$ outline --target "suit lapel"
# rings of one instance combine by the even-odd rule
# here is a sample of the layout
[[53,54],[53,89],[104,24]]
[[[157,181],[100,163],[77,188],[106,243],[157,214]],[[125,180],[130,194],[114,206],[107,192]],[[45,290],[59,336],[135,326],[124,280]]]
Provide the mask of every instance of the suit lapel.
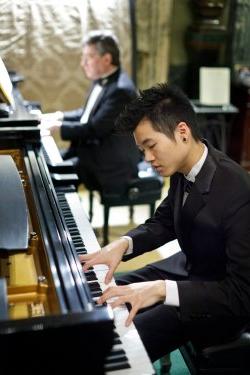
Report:
[[92,109],[90,113],[89,119],[94,113],[95,113],[106,94],[107,94],[110,87],[110,84],[114,82],[118,79],[120,73],[120,69],[117,69],[115,72],[108,77],[101,80],[106,82],[101,85],[103,85],[103,89],[102,90],[98,96]]
[[180,243],[180,246],[183,247],[182,240],[181,218],[182,205],[183,195],[183,189],[182,178],[181,173],[177,183],[176,190],[174,206],[174,222],[176,234],[178,239]]
[[182,241],[185,242],[185,248],[191,248],[190,235],[193,225],[195,219],[200,210],[203,208],[206,203],[211,186],[212,181],[216,168],[215,162],[209,153],[208,156],[201,170],[197,176],[194,184],[192,187],[185,203],[181,210],[180,214],[181,216],[179,221],[180,223]]

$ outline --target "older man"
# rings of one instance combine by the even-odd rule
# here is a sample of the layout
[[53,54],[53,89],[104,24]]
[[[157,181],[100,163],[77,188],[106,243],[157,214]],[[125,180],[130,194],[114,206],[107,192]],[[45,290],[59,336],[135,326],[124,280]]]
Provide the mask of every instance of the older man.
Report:
[[42,119],[42,125],[50,129],[52,133],[59,130],[62,139],[71,141],[71,146],[62,157],[66,159],[76,157],[78,161],[77,169],[80,179],[88,189],[109,192],[121,192],[126,186],[127,181],[131,178],[137,176],[137,166],[139,159],[139,154],[131,135],[114,135],[114,122],[120,112],[130,100],[136,96],[136,90],[132,81],[121,67],[119,46],[116,37],[107,31],[91,31],[84,41],[81,62],[81,66],[87,78],[93,83],[85,107],[65,113],[58,111],[53,114],[44,115]]

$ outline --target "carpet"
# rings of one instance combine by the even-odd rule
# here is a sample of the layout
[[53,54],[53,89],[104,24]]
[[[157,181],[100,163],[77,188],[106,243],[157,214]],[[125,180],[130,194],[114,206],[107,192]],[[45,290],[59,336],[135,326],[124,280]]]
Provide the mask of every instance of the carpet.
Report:
[[[170,370],[169,375],[190,375],[190,373],[179,350],[174,350],[170,355],[172,365]],[[161,370],[160,361],[156,361],[153,365],[157,375],[162,375],[161,372]]]

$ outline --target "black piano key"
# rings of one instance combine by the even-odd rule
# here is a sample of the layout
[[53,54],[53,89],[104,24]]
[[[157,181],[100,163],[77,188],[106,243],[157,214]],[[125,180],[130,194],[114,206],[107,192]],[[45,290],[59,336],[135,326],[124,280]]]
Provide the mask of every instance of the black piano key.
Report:
[[83,244],[78,241],[72,241],[77,252],[83,251],[87,249],[83,246]]
[[105,365],[104,363],[104,368],[106,372],[113,371],[115,371],[125,369],[131,368],[130,364],[126,361],[122,362],[116,364],[112,363]]
[[102,304],[97,304],[96,300],[94,300],[94,304],[96,308],[100,307],[107,306],[107,302],[105,302]]
[[88,284],[91,291],[98,291],[102,292],[102,291],[100,287],[99,283],[95,282],[89,282]]
[[107,357],[108,358],[118,356],[122,356],[122,354],[125,358],[126,354],[125,356],[125,351],[122,349],[115,349],[113,348],[111,352]]
[[80,251],[85,251],[87,252],[86,248],[80,243],[78,242],[72,241],[74,245],[74,247],[77,253],[82,252]]
[[82,250],[76,253],[79,255],[86,255],[87,253],[87,251],[86,250]]
[[69,228],[74,227],[75,227],[76,224],[75,223],[74,219],[70,218],[66,219],[65,220],[67,224],[68,227],[69,225]]
[[104,367],[106,371],[114,371],[116,370],[129,368],[131,367],[128,361],[128,359],[124,350],[122,349],[115,349],[113,346],[113,348],[111,351],[111,352],[105,359]]
[[82,241],[79,231],[77,228],[70,228],[70,234],[73,236],[80,237],[81,241]]
[[80,241],[81,240],[81,236],[78,234],[74,234],[72,235],[71,236],[72,240],[74,241],[75,239],[75,241],[79,240]]
[[113,341],[114,345],[122,344],[122,343],[119,337],[116,338],[115,337]]
[[79,249],[81,250],[77,251],[76,252],[78,256],[82,255],[86,255],[87,253],[86,249],[82,248],[84,249]]
[[98,297],[102,296],[102,291],[90,291],[92,296],[94,297]]
[[91,271],[87,271],[84,273],[87,280],[90,281],[94,280],[98,280],[97,276],[96,276],[95,272]]
[[117,363],[126,362],[128,363],[128,359],[126,355],[123,355],[119,356],[110,356],[109,358],[109,356],[105,358],[105,365],[108,364],[115,363],[113,364]]

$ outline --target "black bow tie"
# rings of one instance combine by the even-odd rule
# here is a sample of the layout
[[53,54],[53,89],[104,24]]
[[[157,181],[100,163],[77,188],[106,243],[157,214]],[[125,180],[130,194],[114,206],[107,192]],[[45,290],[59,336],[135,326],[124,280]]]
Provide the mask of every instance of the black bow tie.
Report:
[[108,80],[108,78],[100,78],[94,81],[95,84],[99,84],[101,86],[105,86],[107,84]]
[[192,187],[193,183],[194,182],[187,180],[184,176],[183,185],[183,191],[189,193]]

